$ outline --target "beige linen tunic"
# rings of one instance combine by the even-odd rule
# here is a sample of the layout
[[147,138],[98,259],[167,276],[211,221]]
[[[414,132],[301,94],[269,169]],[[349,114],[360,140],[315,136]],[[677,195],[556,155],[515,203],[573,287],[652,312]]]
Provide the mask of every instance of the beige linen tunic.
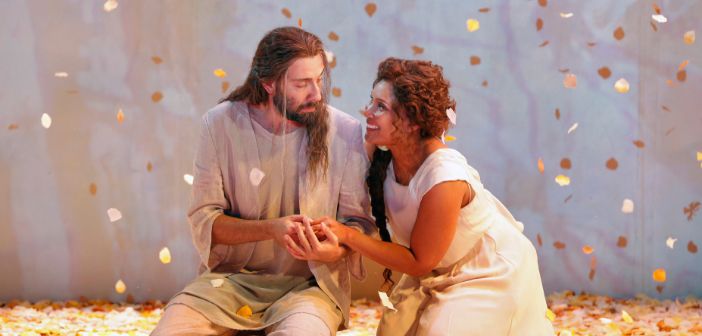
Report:
[[477,171],[470,167],[460,153],[452,149],[440,149],[428,156],[407,187],[396,182],[392,165],[390,165],[384,187],[386,210],[393,235],[401,245],[410,248],[411,235],[417,216],[421,199],[434,186],[442,182],[462,180],[468,182],[475,191],[474,199],[466,206],[461,209],[454,238],[445,256],[433,271],[422,277],[403,276],[389,298],[397,311],[384,308],[377,335],[459,336],[496,335],[553,335],[552,325],[546,316],[546,303],[540,277],[535,249],[528,239],[521,233],[523,225],[515,220],[503,205],[483,187]]
[[[211,242],[212,223],[217,216],[225,214],[245,219],[259,219],[266,209],[261,209],[259,185],[253,185],[251,177],[252,171],[263,171],[253,124],[247,105],[240,102],[224,102],[206,113],[202,119],[199,142],[194,165],[194,180],[188,216],[195,245],[201,257],[200,276],[175,297],[170,304],[181,303],[195,308],[204,301],[215,304],[221,311],[215,316],[205,316],[213,320],[221,317],[234,329],[260,329],[296,312],[311,312],[299,309],[301,303],[327,298],[337,306],[343,319],[343,327],[348,327],[348,314],[350,303],[350,274],[361,282],[366,276],[359,253],[354,253],[333,263],[308,261],[307,265],[314,278],[308,279],[301,275],[285,278],[263,274],[241,274],[244,267],[249,264],[256,248],[257,242],[234,245],[215,244]],[[299,213],[313,217],[330,216],[349,226],[357,228],[367,234],[373,234],[375,227],[369,215],[370,209],[365,178],[369,164],[363,144],[360,122],[330,106],[330,127],[328,141],[330,166],[325,180],[318,180],[315,189],[306,170],[307,160],[306,152],[308,137],[305,129],[299,148],[298,181]],[[251,319],[242,319],[234,313],[247,301],[255,314]],[[210,279],[227,279],[221,288],[222,295],[212,297]],[[280,300],[286,302],[281,308],[270,304],[271,298],[285,294]],[[332,316],[319,316],[328,321]]]

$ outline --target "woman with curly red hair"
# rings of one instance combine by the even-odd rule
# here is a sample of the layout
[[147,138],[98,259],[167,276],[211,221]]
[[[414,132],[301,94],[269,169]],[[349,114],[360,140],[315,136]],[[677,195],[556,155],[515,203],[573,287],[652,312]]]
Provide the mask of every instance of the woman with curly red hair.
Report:
[[[553,335],[552,325],[546,316],[547,309],[534,246],[521,232],[523,227],[491,193],[483,188],[477,171],[468,165],[465,158],[457,151],[447,147],[442,140],[451,123],[449,115],[457,107],[448,90],[451,85],[443,76],[441,67],[430,62],[389,58],[380,64],[365,116],[367,120],[366,148],[372,161],[367,182],[370,190],[372,210],[382,241],[376,240],[332,221],[308,222],[298,229],[299,246],[288,236],[288,250],[302,260],[318,243],[314,232],[319,231],[335,244],[343,244],[386,267],[384,274],[387,284],[394,285],[390,277],[392,269],[405,274],[389,296],[395,310],[385,307],[376,335]],[[392,243],[386,224],[390,226],[398,244]]]

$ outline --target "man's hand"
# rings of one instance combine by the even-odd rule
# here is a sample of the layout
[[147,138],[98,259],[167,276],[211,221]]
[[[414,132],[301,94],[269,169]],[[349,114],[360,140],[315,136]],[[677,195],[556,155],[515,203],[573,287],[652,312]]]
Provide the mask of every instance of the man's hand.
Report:
[[[285,237],[287,245],[285,247],[295,258],[303,260],[313,260],[325,262],[333,262],[341,258],[345,255],[346,251],[343,247],[339,246],[338,238],[334,232],[326,226],[327,221],[321,221],[316,225],[327,239],[320,242],[312,226],[312,221],[307,217],[301,224],[297,224],[295,228],[299,242],[298,244],[289,234]],[[327,217],[327,219],[337,223],[337,222]]]
[[296,227],[296,223],[299,224],[306,220],[310,220],[307,216],[303,215],[293,215],[289,216],[273,219],[267,221],[268,235],[270,238],[275,240],[280,246],[284,247],[288,244],[285,238],[286,236],[290,236],[297,233]]

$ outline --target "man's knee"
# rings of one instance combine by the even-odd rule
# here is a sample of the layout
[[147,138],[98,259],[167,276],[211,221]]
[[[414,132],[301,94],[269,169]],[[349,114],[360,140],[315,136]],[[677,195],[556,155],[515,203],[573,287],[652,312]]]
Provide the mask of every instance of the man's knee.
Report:
[[303,313],[295,313],[266,329],[267,336],[328,336],[332,334],[329,327],[320,317],[311,314]]

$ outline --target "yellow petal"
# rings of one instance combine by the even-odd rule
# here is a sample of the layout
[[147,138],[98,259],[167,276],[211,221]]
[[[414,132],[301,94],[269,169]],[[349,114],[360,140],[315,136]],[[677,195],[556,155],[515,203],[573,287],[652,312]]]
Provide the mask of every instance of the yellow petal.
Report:
[[216,69],[214,72],[215,75],[219,77],[224,77],[226,76],[226,72],[221,69]]
[[546,312],[546,316],[552,323],[555,319],[556,315],[549,309],[547,309]]
[[117,118],[120,123],[122,123],[124,119],[124,115],[121,109],[118,112]]
[[456,140],[457,138],[449,135],[445,137],[445,139],[447,142],[450,141]]
[[623,201],[622,212],[625,213],[632,213],[634,209],[634,205],[632,200],[628,199],[626,199]]
[[583,247],[582,249],[585,254],[589,254],[593,252],[595,250],[589,246],[585,246],[587,247]]
[[56,75],[54,76],[59,77],[68,77],[68,74],[65,72],[59,72],[54,74]]
[[118,5],[117,1],[113,0],[109,0],[104,3],[104,10],[108,12],[109,12],[115,9]]
[[666,274],[665,270],[661,269],[658,269],[653,272],[653,279],[656,281],[660,282],[664,282],[666,278]]
[[251,308],[247,305],[246,305],[242,307],[236,312],[236,314],[245,318],[249,318],[252,316],[252,312]]
[[698,161],[702,161],[702,154],[701,152],[697,152],[697,159]]
[[52,120],[50,116],[48,114],[44,113],[42,116],[41,121],[43,127],[48,129],[51,125]]
[[566,14],[560,13],[561,17],[568,18],[572,17],[573,15],[573,13],[568,13]]
[[558,175],[555,179],[555,180],[560,186],[569,185],[570,183],[570,179],[567,177],[563,175]]
[[118,293],[122,293],[125,292],[126,288],[126,286],[122,280],[121,279],[116,283],[115,288]]
[[622,311],[622,317],[625,322],[629,323],[633,323],[633,319],[631,317],[626,311]]
[[467,30],[470,32],[472,32],[479,29],[479,21],[478,21],[474,19],[470,19],[468,20],[467,21]]
[[539,158],[538,161],[538,167],[541,173],[543,174],[545,169],[544,166],[544,164],[541,158]]
[[166,264],[170,263],[171,259],[171,257],[169,249],[166,247],[165,247],[160,251],[159,255],[159,259],[160,259],[162,263]]
[[616,82],[615,85],[615,90],[620,91],[618,92],[624,93],[628,91],[629,89],[629,83],[623,78],[622,78]]
[[696,31],[692,30],[687,32],[684,34],[684,40],[689,44],[693,43],[695,39],[695,32]]

